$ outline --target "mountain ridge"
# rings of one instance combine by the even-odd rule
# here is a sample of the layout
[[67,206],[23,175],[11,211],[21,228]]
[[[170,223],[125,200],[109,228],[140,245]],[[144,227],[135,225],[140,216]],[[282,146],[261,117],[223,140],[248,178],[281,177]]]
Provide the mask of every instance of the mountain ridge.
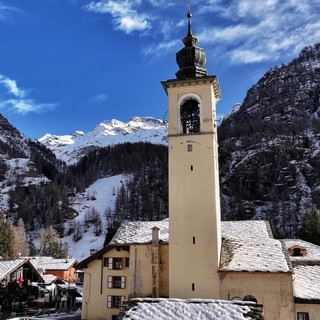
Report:
[[106,120],[97,125],[94,129],[86,133],[82,131],[77,131],[71,135],[57,135],[47,134],[37,140],[53,151],[58,158],[64,161],[68,164],[74,164],[90,150],[94,147],[104,147],[111,145],[127,142],[150,142],[156,144],[167,144],[167,127],[164,121],[151,117],[136,117],[131,118],[127,123],[114,119],[110,120]]

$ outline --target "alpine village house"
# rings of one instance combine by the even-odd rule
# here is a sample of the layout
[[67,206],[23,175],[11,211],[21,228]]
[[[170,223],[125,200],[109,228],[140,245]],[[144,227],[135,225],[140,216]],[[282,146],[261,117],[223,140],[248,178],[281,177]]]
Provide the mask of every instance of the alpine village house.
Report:
[[[183,39],[184,47],[178,52],[176,57],[179,68],[175,79],[163,81],[162,85],[168,97],[169,118],[168,129],[169,151],[169,220],[128,222],[121,225],[111,242],[103,248],[79,263],[76,267],[84,270],[84,279],[82,313],[82,320],[149,319],[225,319],[306,320],[320,320],[320,247],[301,240],[274,240],[268,221],[220,221],[220,202],[216,113],[216,103],[221,98],[217,77],[207,75],[205,50],[197,46],[198,41],[191,29],[191,13],[188,9],[188,35]],[[218,314],[215,318],[204,314]],[[194,318],[192,309],[198,315]]]

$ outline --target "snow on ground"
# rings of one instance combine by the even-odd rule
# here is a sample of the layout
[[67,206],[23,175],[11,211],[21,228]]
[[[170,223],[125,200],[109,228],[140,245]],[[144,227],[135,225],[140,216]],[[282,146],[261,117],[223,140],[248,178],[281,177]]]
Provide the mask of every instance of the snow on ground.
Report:
[[[107,222],[104,213],[108,207],[113,210],[116,198],[116,191],[126,179],[126,177],[122,175],[118,175],[97,180],[90,186],[81,195],[77,195],[72,207],[80,213],[74,220],[79,222],[83,229],[83,237],[78,242],[74,242],[71,235],[62,239],[68,243],[69,251],[69,255],[74,256],[79,262],[90,255],[90,249],[102,249],[105,238],[105,233]],[[100,214],[103,225],[101,236],[95,236],[94,231],[94,227],[92,224],[89,228],[85,228],[84,221],[86,213],[93,208],[98,211]],[[68,230],[70,222],[65,222],[65,234]]]
[[67,319],[74,320],[80,320],[81,318],[81,312],[79,309],[78,311],[69,313],[52,313],[49,315],[39,315],[35,317],[23,317],[11,318],[11,320],[22,320],[26,319],[30,320],[35,319],[39,319],[54,320],[52,319],[59,320]]

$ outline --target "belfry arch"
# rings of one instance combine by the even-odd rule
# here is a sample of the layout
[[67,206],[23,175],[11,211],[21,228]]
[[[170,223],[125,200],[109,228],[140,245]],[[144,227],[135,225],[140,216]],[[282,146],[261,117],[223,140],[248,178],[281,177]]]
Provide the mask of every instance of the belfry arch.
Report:
[[180,116],[180,128],[182,134],[187,134],[200,133],[202,124],[201,118],[202,120],[201,113],[202,115],[201,104],[201,100],[199,96],[194,94],[187,94],[180,98],[178,104]]

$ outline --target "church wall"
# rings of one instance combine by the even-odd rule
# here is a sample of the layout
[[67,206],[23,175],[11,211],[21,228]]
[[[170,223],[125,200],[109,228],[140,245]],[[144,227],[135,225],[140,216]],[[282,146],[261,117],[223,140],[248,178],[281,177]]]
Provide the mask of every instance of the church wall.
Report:
[[309,315],[309,319],[311,320],[316,319],[314,320],[319,319],[320,311],[320,304],[296,304],[295,307],[296,316],[298,312],[304,313],[308,313]]
[[[152,247],[151,243],[146,245],[131,245],[130,250],[130,260],[131,258],[130,267],[130,297],[153,297],[153,292],[154,278],[152,272]],[[159,291],[159,295],[162,297],[167,297],[169,289],[168,288],[168,275],[169,271],[168,266],[168,245],[159,245]]]
[[160,248],[160,285],[159,289],[160,297],[169,297],[169,245],[161,245]]
[[239,298],[243,299],[245,296],[250,295],[254,296],[259,304],[263,304],[264,315],[266,320],[295,320],[292,280],[292,273],[268,273],[256,272],[252,273],[238,272],[220,272],[220,298],[226,300],[236,300]]

